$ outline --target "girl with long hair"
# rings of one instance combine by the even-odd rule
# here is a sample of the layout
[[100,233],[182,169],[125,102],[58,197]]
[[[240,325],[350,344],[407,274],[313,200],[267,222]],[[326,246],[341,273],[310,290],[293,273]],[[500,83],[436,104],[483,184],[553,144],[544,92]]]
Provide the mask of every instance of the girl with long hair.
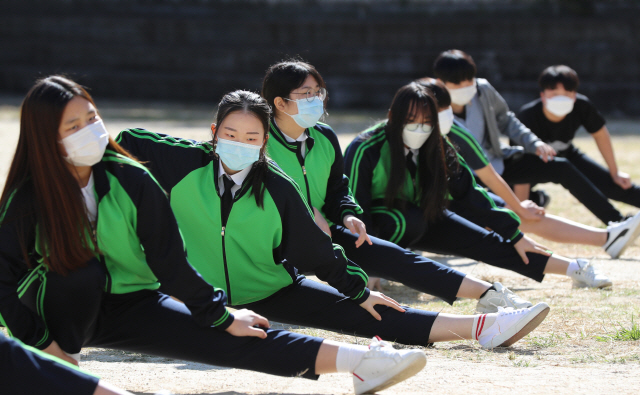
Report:
[[[363,218],[370,232],[378,237],[393,241],[402,247],[463,256],[517,272],[540,282],[547,273],[551,273],[571,276],[580,286],[603,287],[610,286],[612,282],[584,260],[571,260],[549,252],[519,231],[520,219],[512,211],[496,206],[483,189],[477,186],[472,173],[451,144],[443,139],[440,133],[437,106],[433,93],[420,83],[413,82],[400,88],[393,99],[386,120],[359,135],[348,147],[345,155],[346,173],[350,178],[350,185],[356,199],[364,211]],[[465,217],[456,214],[458,208],[465,208]]]
[[365,224],[358,218],[362,213],[362,208],[355,202],[348,184],[348,179],[344,174],[344,160],[337,136],[329,125],[319,122],[328,99],[325,81],[314,66],[299,60],[290,60],[271,65],[263,79],[262,94],[273,110],[270,128],[271,137],[267,144],[267,152],[289,176],[295,180],[315,213],[316,222],[331,237],[333,242],[341,246],[349,259],[361,266],[369,275],[397,281],[418,290],[438,297],[451,304],[459,297],[478,299],[477,310],[483,312],[495,312],[499,306],[519,308],[528,307],[532,304],[520,298],[500,283],[492,284],[472,277],[422,256],[411,252],[388,241],[368,235]]
[[396,351],[376,339],[370,349],[269,328],[269,321],[249,310],[231,312],[225,307],[227,296],[223,290],[212,287],[190,266],[176,221],[165,194],[148,170],[109,137],[93,100],[84,88],[64,77],[52,76],[36,82],[22,104],[19,142],[0,202],[0,322],[23,342],[72,363],[82,347],[104,347],[216,365],[254,370],[278,375],[317,378],[319,374],[341,371],[355,374],[356,393],[385,388],[418,372],[427,362],[421,350]]
[[[330,237],[315,224],[313,214],[300,187],[265,155],[265,147],[269,139],[270,107],[260,95],[245,91],[236,91],[225,95],[219,104],[215,123],[211,126],[212,142],[200,142],[155,134],[142,129],[123,130],[117,140],[134,155],[148,163],[152,172],[170,196],[170,201],[186,243],[190,263],[213,285],[227,290],[230,306],[249,308],[266,317],[283,323],[307,326],[368,337],[376,334],[383,338],[406,344],[426,345],[433,342],[477,338],[483,347],[490,348],[512,344],[537,326],[548,313],[548,305],[541,303],[526,309],[501,311],[479,316],[465,316],[435,313],[401,306],[391,298],[367,288],[367,275],[359,266],[346,258],[341,247],[333,244]],[[313,272],[329,286],[306,278],[299,272]]]

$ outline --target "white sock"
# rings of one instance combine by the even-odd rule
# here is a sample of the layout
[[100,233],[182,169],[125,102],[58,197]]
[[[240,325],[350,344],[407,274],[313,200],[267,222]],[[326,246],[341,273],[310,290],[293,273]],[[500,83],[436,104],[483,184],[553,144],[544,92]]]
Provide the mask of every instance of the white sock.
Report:
[[477,340],[484,330],[492,326],[495,322],[497,317],[497,313],[490,313],[486,314],[475,315],[471,333],[471,339]]
[[338,373],[352,373],[359,364],[363,357],[369,350],[369,348],[365,346],[346,344],[341,344],[338,350],[336,360],[336,369]]
[[81,362],[81,353],[70,354],[70,353],[65,352],[66,355],[74,359],[79,363]]
[[574,272],[580,269],[580,267],[577,262],[576,260],[572,260],[569,264],[567,268],[566,275],[569,276]]

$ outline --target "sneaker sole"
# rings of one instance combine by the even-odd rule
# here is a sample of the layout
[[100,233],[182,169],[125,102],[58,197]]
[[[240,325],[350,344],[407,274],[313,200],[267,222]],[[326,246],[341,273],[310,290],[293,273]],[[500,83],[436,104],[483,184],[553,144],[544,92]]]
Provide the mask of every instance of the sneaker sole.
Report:
[[606,283],[600,285],[596,287],[589,286],[589,285],[583,282],[578,282],[574,281],[572,287],[575,288],[591,288],[600,289],[609,288],[613,286],[613,283],[610,281]]
[[377,384],[372,383],[373,387],[365,389],[360,388],[355,391],[356,395],[373,393],[384,390],[413,376],[422,370],[426,366],[427,360],[426,355],[422,352],[417,352],[405,358],[402,363],[396,366],[390,376],[386,378],[378,378],[381,382]]
[[496,347],[507,347],[515,343],[535,329],[546,317],[549,313],[550,309],[548,305],[544,304],[544,308],[528,322],[514,335]]
[[[640,234],[640,224],[636,223],[633,231],[632,234],[627,240],[617,253],[612,253],[608,251],[604,250],[614,259],[618,258],[629,246],[633,244]],[[640,221],[640,216],[636,221],[636,222]]]

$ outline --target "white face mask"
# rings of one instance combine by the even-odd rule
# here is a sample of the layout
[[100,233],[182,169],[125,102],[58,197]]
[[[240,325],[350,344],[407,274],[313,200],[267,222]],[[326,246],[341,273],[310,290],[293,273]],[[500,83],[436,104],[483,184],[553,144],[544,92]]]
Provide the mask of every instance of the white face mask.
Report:
[[403,141],[405,145],[411,149],[419,149],[426,141],[431,134],[432,126],[427,124],[419,124],[413,123],[405,125],[403,132]]
[[91,166],[99,162],[102,158],[109,141],[109,135],[102,120],[91,124],[59,141],[64,147],[68,155],[64,157],[66,161],[76,166]]
[[438,115],[439,125],[441,134],[444,135],[448,134],[453,124],[454,119],[454,115],[451,107],[448,107],[447,109],[439,112]]
[[469,103],[476,94],[477,92],[477,88],[474,80],[473,85],[466,87],[455,89],[448,89],[449,95],[450,93],[452,103],[458,105],[463,106]]
[[545,102],[545,106],[548,111],[557,116],[564,116],[570,113],[573,109],[575,100],[567,96],[562,95],[558,95],[551,98],[547,98]]

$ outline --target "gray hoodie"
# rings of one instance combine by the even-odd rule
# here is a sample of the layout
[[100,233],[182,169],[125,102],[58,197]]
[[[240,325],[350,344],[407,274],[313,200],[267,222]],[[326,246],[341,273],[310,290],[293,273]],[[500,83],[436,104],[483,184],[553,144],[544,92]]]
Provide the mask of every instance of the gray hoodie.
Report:
[[518,152],[522,152],[520,147],[514,147],[499,141],[500,134],[508,137],[512,141],[524,148],[524,152],[535,154],[536,150],[536,145],[543,143],[535,134],[518,120],[513,112],[509,110],[507,103],[495,89],[486,79],[476,78],[478,91],[477,95],[482,107],[486,128],[487,137],[491,146],[490,150],[494,157],[507,158]]

